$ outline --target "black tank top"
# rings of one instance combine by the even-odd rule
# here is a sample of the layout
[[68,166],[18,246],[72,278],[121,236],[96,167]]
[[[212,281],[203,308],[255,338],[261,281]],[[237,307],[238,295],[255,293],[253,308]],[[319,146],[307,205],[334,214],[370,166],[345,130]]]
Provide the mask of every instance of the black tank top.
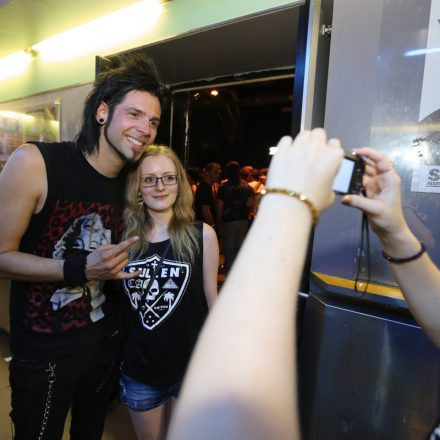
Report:
[[[48,185],[48,194],[43,208],[40,213],[32,216],[29,226],[20,243],[20,251],[48,258],[63,259],[70,254],[88,253],[103,244],[115,243],[120,240],[123,226],[122,215],[125,173],[114,179],[101,175],[90,165],[74,143],[68,142],[48,144],[33,142],[39,149],[45,162]],[[115,329],[112,295],[105,293],[101,282],[89,282],[83,286],[67,286],[63,283],[34,283],[13,281],[11,287],[10,311],[11,315],[11,350],[15,357],[54,359],[79,352],[100,341]]]
[[144,257],[130,263],[125,270],[129,271],[144,268],[140,278],[123,281],[127,302],[129,331],[123,358],[123,373],[136,380],[153,386],[164,387],[174,384],[182,379],[195,343],[208,311],[208,308],[203,285],[203,252],[202,223],[197,223],[200,236],[199,251],[193,264],[185,261],[177,261],[170,247],[165,257],[161,267],[147,292],[148,283],[169,242],[150,243],[148,251]]

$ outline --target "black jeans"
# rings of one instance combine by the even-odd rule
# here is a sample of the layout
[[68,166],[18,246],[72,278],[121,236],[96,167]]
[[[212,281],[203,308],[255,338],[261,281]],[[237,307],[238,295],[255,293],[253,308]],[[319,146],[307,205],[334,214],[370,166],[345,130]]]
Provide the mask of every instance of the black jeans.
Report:
[[115,382],[117,371],[117,356],[119,349],[119,338],[117,335],[80,354],[59,360],[45,361],[13,358],[10,364],[11,403],[12,407],[11,416],[15,429],[14,440],[37,440],[41,439],[54,440],[62,438],[66,416],[70,407],[72,419],[70,433],[72,440],[99,440],[102,435],[107,404]]

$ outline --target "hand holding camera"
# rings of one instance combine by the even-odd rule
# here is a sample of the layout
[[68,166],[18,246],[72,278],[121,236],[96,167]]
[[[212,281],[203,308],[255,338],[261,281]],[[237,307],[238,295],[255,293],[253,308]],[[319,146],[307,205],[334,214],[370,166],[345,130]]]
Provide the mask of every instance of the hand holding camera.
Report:
[[388,158],[382,153],[369,147],[355,149],[357,155],[365,158],[365,171],[363,179],[363,186],[365,191],[366,197],[353,194],[345,196],[341,201],[346,205],[358,208],[367,214],[371,225],[373,229],[380,237],[384,238],[388,235],[393,236],[403,233],[407,227],[403,214],[401,202],[401,181],[392,164]]
[[315,129],[311,131],[302,131],[294,140],[288,136],[283,137],[278,144],[278,151],[272,158],[266,183],[266,188],[278,188],[296,192],[307,197],[316,208],[317,212],[322,212],[333,203],[335,196],[332,190],[332,183],[343,157],[343,151],[338,140],[334,139],[327,140],[324,129]]

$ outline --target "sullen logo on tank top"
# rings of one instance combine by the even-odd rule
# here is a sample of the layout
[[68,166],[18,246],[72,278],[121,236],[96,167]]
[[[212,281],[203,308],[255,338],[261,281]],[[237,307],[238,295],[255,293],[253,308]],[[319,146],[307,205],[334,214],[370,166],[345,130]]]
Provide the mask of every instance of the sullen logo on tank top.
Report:
[[124,289],[128,296],[132,308],[137,311],[141,322],[144,328],[151,330],[158,326],[168,318],[176,308],[185,292],[190,278],[191,268],[190,264],[171,260],[164,259],[160,268],[151,283],[148,289],[148,285],[160,261],[160,257],[156,254],[145,259],[131,262],[127,266],[124,270],[130,273],[142,269],[140,276],[123,282]]

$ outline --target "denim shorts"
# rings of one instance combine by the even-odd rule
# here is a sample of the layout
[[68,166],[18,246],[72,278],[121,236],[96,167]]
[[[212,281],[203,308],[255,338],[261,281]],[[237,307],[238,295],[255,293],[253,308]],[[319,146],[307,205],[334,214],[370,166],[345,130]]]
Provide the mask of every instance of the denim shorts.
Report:
[[120,382],[119,380],[120,388],[119,394],[121,402],[130,408],[131,410],[140,412],[149,410],[159,406],[167,402],[172,397],[177,397],[181,386],[181,382],[178,383],[165,388],[158,388],[135,380],[121,373]]

